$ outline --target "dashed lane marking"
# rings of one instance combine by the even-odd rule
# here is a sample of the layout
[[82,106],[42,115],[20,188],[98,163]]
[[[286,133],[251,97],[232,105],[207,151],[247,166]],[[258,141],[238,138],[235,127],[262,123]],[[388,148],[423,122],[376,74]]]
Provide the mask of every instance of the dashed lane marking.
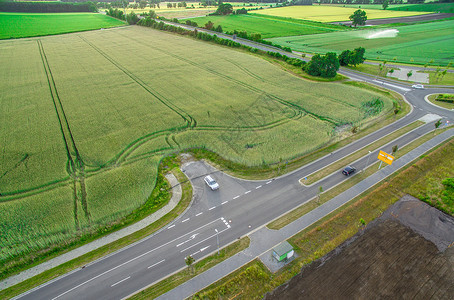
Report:
[[258,189],[262,187],[262,185],[260,185],[255,188]]
[[268,184],[269,184],[273,181],[269,181],[267,182],[265,183]]
[[148,269],[149,269],[165,261],[165,259],[162,260],[148,267]]
[[240,197],[239,194],[238,196],[236,196],[232,199],[234,200]]
[[170,226],[166,229],[170,229],[176,226],[175,225],[175,224],[174,224]]
[[196,216],[199,216],[203,214],[203,212],[199,212],[201,213],[196,214]]
[[247,194],[251,192],[250,189],[249,191],[247,191],[243,194]]
[[188,219],[182,220],[182,224],[183,223],[189,220],[191,218],[186,218]]
[[217,207],[214,207],[216,206],[212,207],[208,210],[211,210]]
[[220,204],[223,205],[229,202],[227,201],[225,201]]
[[113,287],[131,278],[130,277],[130,276],[127,277],[119,281],[118,282],[113,284],[113,285],[110,286]]

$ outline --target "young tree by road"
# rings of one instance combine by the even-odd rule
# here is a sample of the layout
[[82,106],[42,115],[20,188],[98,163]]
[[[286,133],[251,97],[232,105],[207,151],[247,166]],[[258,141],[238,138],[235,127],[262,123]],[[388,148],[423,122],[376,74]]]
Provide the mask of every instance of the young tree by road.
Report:
[[352,24],[355,28],[358,25],[365,25],[367,19],[366,12],[363,10],[359,9],[355,11],[349,18],[352,22]]

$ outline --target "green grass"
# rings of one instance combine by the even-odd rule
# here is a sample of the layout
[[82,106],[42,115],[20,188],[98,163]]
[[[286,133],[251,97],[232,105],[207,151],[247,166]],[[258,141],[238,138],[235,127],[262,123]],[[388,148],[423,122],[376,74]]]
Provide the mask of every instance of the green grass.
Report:
[[3,28],[0,32],[0,39],[18,38],[40,36],[51,35],[74,32],[91,30],[121,26],[125,25],[125,22],[112,18],[102,14],[92,13],[50,13],[46,14],[34,13],[6,13],[0,12],[0,28]]
[[[438,101],[437,98],[439,94],[432,94],[434,95],[429,95],[428,100],[432,103],[438,106],[449,109],[454,110],[454,103],[451,103],[443,101]],[[450,95],[453,97],[454,97],[454,95],[452,94],[447,94]]]
[[[358,8],[348,7],[342,7],[327,5],[314,5],[310,6],[292,6],[262,10],[257,11],[258,14],[268,15],[293,18],[321,22],[349,21],[349,16]],[[368,19],[392,18],[424,14],[423,12],[399,11],[369,9],[365,9]]]
[[346,49],[353,49],[360,46],[366,48],[366,58],[393,61],[408,63],[425,64],[433,59],[434,63],[445,66],[453,59],[452,54],[454,51],[454,20],[443,21],[421,24],[393,27],[393,29],[397,29],[398,33],[396,37],[379,38],[367,39],[371,34],[386,30],[390,30],[392,28],[380,29],[365,29],[353,31],[338,32],[306,36],[284,37],[268,39],[274,43],[291,47],[293,50],[297,50],[305,52],[324,53],[331,51],[339,53]]
[[[386,10],[393,11],[406,11],[429,12],[453,13],[454,13],[454,3],[436,3],[430,2],[432,3],[420,4],[390,4]],[[348,8],[374,9],[379,10],[383,10],[382,4],[359,4],[361,5],[355,4],[357,5],[336,5],[339,6],[344,6]]]
[[280,37],[298,35],[302,35],[331,32],[341,30],[345,30],[345,28],[341,26],[326,24],[295,19],[274,17],[256,14],[249,14],[245,15],[210,16],[196,18],[192,18],[189,20],[196,22],[202,28],[209,21],[213,22],[216,26],[221,25],[224,32],[236,30],[241,31],[246,31],[249,33],[260,33],[263,38]]
[[[174,174],[181,184],[182,192],[181,200],[173,210],[157,221],[151,224],[145,228],[102,247],[85,254],[75,259],[58,266],[26,280],[12,287],[0,291],[0,299],[9,299],[33,288],[50,280],[82,266],[144,238],[155,232],[173,220],[186,210],[192,199],[192,187],[187,178],[181,171],[176,163],[178,159],[167,159],[163,162],[161,172],[165,168]],[[125,225],[145,217],[157,210],[154,206],[155,201],[150,201],[131,215],[117,223],[114,229],[118,229]],[[168,191],[168,182],[163,180],[158,182],[156,187],[149,199],[162,199],[164,204],[170,198]],[[22,266],[29,267],[36,265],[42,262],[42,256],[34,260],[32,256],[30,262],[26,259],[22,259]],[[92,235],[83,242],[88,242],[98,237],[97,235]],[[59,251],[49,255],[46,259],[50,259],[60,254]],[[16,273],[22,269],[16,266]]]
[[182,149],[195,148],[212,150],[225,159],[244,166],[257,167],[300,157],[339,139],[334,130],[345,123],[362,124],[376,120],[367,116],[362,108],[364,102],[379,98],[385,102],[381,118],[394,108],[390,95],[339,83],[323,83],[303,80],[260,58],[222,47],[146,28],[132,27],[32,39],[0,41],[0,85],[2,104],[0,112],[0,191],[1,265],[8,266],[23,255],[43,254],[61,249],[69,241],[76,243],[77,237],[89,235],[127,216],[145,204],[156,183],[158,165],[163,156]]
[[302,267],[322,257],[334,249],[347,239],[355,235],[362,226],[361,219],[368,223],[378,217],[390,206],[407,193],[414,195],[428,190],[433,199],[440,199],[446,189],[441,182],[445,179],[453,176],[454,160],[447,161],[446,157],[454,155],[454,141],[450,140],[400,172],[388,178],[379,186],[357,197],[344,206],[288,240],[297,252],[298,256],[295,260],[273,274],[257,259],[194,295],[192,299],[229,299],[239,297],[243,299],[262,299],[265,293],[270,291],[283,284],[299,273]]

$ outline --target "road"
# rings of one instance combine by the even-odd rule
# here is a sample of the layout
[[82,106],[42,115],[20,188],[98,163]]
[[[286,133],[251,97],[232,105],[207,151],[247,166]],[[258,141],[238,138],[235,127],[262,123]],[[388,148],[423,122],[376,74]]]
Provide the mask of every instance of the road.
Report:
[[[439,108],[427,103],[424,98],[427,94],[445,92],[453,93],[453,89],[431,89],[415,90],[401,84],[379,80],[343,69],[341,73],[356,80],[365,81],[393,90],[404,95],[414,108],[410,114],[394,123],[379,130],[351,144],[284,176],[270,180],[258,181],[239,180],[217,170],[201,162],[192,162],[183,166],[183,170],[190,179],[193,186],[194,194],[192,205],[183,215],[157,233],[122,250],[74,271],[20,296],[21,299],[120,299],[185,267],[185,257],[191,255],[197,260],[217,250],[218,242],[221,247],[263,226],[272,220],[314,197],[320,185],[326,190],[348,179],[338,171],[310,186],[299,185],[299,180],[390,133],[430,113],[440,116],[444,121],[454,122],[454,112]],[[400,137],[381,149],[390,152],[392,145],[397,144],[401,147],[434,128],[433,121]],[[203,178],[208,173],[212,173],[222,188],[213,192],[203,183]],[[367,160],[367,155],[354,163],[358,170],[364,168]],[[375,163],[376,159],[370,159],[369,164]],[[370,156],[376,158],[376,150]]]

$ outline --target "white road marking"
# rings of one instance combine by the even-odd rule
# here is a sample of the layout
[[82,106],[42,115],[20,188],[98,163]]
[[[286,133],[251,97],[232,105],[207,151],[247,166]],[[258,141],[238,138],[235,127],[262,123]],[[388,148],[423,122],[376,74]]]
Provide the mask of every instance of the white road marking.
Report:
[[250,189],[249,191],[247,191],[243,194],[247,194],[251,192]]
[[193,256],[204,251],[205,250],[211,246],[209,244],[209,246],[202,248],[194,253],[189,256]]
[[196,216],[199,216],[203,214],[203,212],[199,212],[201,213],[196,214]]
[[268,184],[269,184],[273,181],[269,181],[267,182],[265,183]]
[[260,185],[255,188],[258,189],[262,187],[262,185]]
[[119,284],[131,278],[129,277],[131,276],[129,276],[125,278],[116,283],[115,282],[112,286],[111,284],[111,287],[115,287],[114,286]]
[[175,224],[174,224],[170,226],[169,225],[168,229],[175,227]]
[[183,223],[189,220],[191,218],[186,218],[188,219],[182,220],[182,224]]
[[201,243],[217,235],[218,234],[219,234],[229,229],[230,228],[225,228],[227,229],[222,230],[217,233],[214,234],[199,242],[180,251],[180,253],[181,253]]
[[238,196],[236,196],[232,199],[234,200],[240,197],[239,194]]
[[89,282],[90,282],[104,275],[125,265],[142,257],[175,241],[191,233],[209,225],[219,220],[220,219],[216,219],[196,229],[192,230],[192,231],[172,240],[157,247],[142,254],[123,263],[104,272],[68,290],[53,298],[51,299],[53,300],[57,299],[78,288]]
[[216,206],[209,208],[209,211],[217,207],[214,207]]
[[165,261],[165,259],[162,260],[148,267],[148,269],[149,269]]
[[176,245],[176,247],[178,247],[194,239],[199,233],[195,234],[193,234],[189,239],[183,242]]
[[392,87],[405,91],[411,91],[411,89],[406,88],[391,84],[381,81],[375,80],[373,80],[374,82],[384,85]]
[[225,201],[220,204],[223,205],[229,202],[227,201]]

